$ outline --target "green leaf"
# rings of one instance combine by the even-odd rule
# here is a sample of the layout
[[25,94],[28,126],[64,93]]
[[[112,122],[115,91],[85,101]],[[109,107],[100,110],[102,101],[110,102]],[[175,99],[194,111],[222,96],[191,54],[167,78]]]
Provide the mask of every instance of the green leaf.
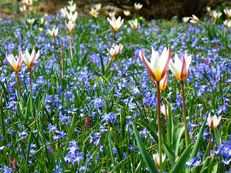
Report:
[[184,129],[184,124],[182,123],[178,123],[174,129],[174,137],[175,141],[174,139],[175,147],[175,156],[179,155],[178,154],[178,153],[180,146],[180,140],[185,128]]
[[203,125],[201,127],[197,136],[197,138],[196,142],[193,147],[192,154],[191,152],[190,159],[191,159],[195,157],[196,157],[197,154],[199,150],[201,141],[202,141],[203,134],[205,126],[207,120],[206,119],[203,123]]
[[180,157],[174,165],[170,172],[171,173],[176,173],[183,172],[184,166],[188,159],[190,155],[191,151],[192,144],[190,144],[184,151],[181,155]]
[[[171,147],[166,144],[164,140],[163,142],[164,146],[163,146],[165,153],[170,161],[173,163],[175,162],[175,156],[174,152],[171,148]],[[140,121],[143,126],[147,128],[147,129],[150,133],[156,142],[158,143],[158,137],[154,131],[153,128],[152,128],[146,123],[142,121]]]
[[157,169],[155,167],[154,162],[149,155],[146,150],[142,140],[139,134],[139,133],[136,128],[134,124],[135,123],[132,123],[133,127],[134,134],[138,145],[138,147],[144,161],[150,172],[154,173],[158,173]]
[[221,145],[221,138],[220,133],[218,129],[219,128],[215,128],[213,129],[214,131],[215,140],[216,140],[218,145]]

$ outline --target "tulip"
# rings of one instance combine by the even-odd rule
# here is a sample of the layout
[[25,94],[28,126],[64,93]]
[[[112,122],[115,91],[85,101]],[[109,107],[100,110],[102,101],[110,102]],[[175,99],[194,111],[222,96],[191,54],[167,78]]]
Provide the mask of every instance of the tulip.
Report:
[[184,23],[188,23],[191,18],[192,17],[183,17],[182,19]]
[[219,124],[221,120],[221,116],[217,117],[215,114],[212,118],[209,113],[209,116],[207,117],[208,127],[209,125],[210,129],[212,129],[216,128]]
[[182,59],[182,63],[180,60],[177,54],[175,54],[175,60],[174,64],[172,60],[171,59],[169,66],[170,69],[174,75],[177,79],[178,80],[182,81],[186,79],[188,75],[188,70],[191,63],[191,56],[189,56],[185,53]]
[[6,58],[8,62],[12,69],[16,72],[18,72],[21,68],[23,58],[23,54],[20,49],[19,56],[17,59],[11,54],[6,56]]
[[113,45],[113,46],[109,51],[109,53],[113,60],[115,58],[117,54],[121,53],[122,49],[123,49],[123,45],[121,44],[117,45]]
[[187,78],[188,74],[188,70],[191,63],[191,56],[189,56],[185,53],[181,62],[177,54],[175,54],[175,60],[174,64],[172,60],[171,59],[169,67],[172,72],[176,78],[180,81],[181,81],[182,98],[183,106],[184,121],[185,131],[185,138],[186,148],[188,145],[188,133],[186,117],[186,112],[184,88],[184,80]]
[[156,83],[157,89],[157,102],[158,128],[158,136],[159,154],[159,162],[160,172],[162,172],[162,140],[161,125],[161,121],[160,102],[160,83],[161,79],[163,79],[167,73],[168,67],[170,61],[171,55],[171,53],[169,49],[165,48],[164,49],[160,57],[158,53],[159,52],[154,51],[153,47],[152,50],[151,63],[146,60],[148,59],[146,59],[143,51],[140,51],[139,54],[142,61],[146,67],[147,71],[148,71],[149,75],[154,83]]
[[134,7],[136,10],[140,10],[143,6],[142,4],[138,3],[134,3]]
[[40,51],[36,52],[34,48],[33,47],[32,53],[31,51],[31,55],[27,49],[26,50],[24,57],[24,61],[26,65],[28,68],[32,68],[35,64],[35,62],[38,57],[40,53]]
[[123,10],[123,12],[125,16],[129,16],[131,14],[129,10]]
[[231,18],[231,8],[228,9],[227,7],[225,10],[224,8],[224,12],[227,18]]
[[[153,155],[153,159],[155,164],[158,169],[160,169],[160,161],[159,157],[160,159],[160,154],[158,153],[154,154]],[[162,155],[162,159],[163,163],[166,157],[163,153]]]
[[160,81],[159,86],[161,91],[165,91],[165,90],[167,87],[168,77],[167,73],[166,73],[163,79]]
[[33,1],[31,0],[23,0],[22,3],[24,5],[27,7],[33,6],[32,5]]
[[65,23],[69,33],[71,34],[73,31],[75,27],[75,23],[74,23],[71,21],[67,22],[69,23]]
[[72,1],[72,3],[69,3],[69,5],[67,7],[70,12],[72,12],[76,11],[76,3],[75,5]]
[[107,19],[109,22],[115,34],[116,33],[117,33],[122,25],[123,25],[124,21],[125,20],[120,18],[122,17],[120,15],[117,19],[113,16],[110,20],[110,18],[107,18]]
[[67,16],[67,12],[68,13],[66,8],[65,7],[60,9],[61,17],[65,18]]
[[224,24],[227,28],[231,28],[231,20],[227,19],[223,22]]
[[49,35],[53,38],[56,38],[58,33],[58,28],[53,27],[52,30],[48,29],[48,31]]
[[192,23],[196,23],[200,22],[199,18],[197,16],[193,15],[192,16],[191,18],[190,16],[190,22]]
[[131,27],[133,30],[137,30],[138,28],[138,20],[136,18],[135,20],[129,21],[129,23]]
[[96,8],[91,8],[90,12],[89,13],[90,15],[96,18],[97,17],[99,13],[98,10],[94,9]]
[[215,22],[221,17],[222,13],[220,12],[218,12],[214,10],[214,11],[211,12],[212,17],[214,18],[214,22]]
[[151,62],[148,62],[148,61],[145,56],[143,51],[140,51],[139,54],[140,57],[145,66],[146,67],[149,74],[152,80],[156,82],[160,82],[160,80],[164,78],[165,74],[167,73],[168,67],[170,61],[171,55],[171,53],[169,49],[165,48],[164,49],[160,57],[158,52],[157,52],[152,48]]
[[19,55],[16,59],[12,54],[6,56],[6,58],[8,62],[11,67],[15,72],[16,77],[16,81],[18,89],[18,93],[20,94],[20,84],[18,72],[19,72],[21,68],[24,55],[23,54],[21,50],[19,51]]
[[95,5],[95,9],[98,11],[100,11],[102,6],[102,4],[100,3],[96,4]]
[[72,39],[73,35],[72,34],[75,27],[75,23],[74,23],[70,21],[67,23],[66,22],[66,26],[70,35],[70,50],[71,58],[73,58],[72,47]]
[[35,62],[38,57],[40,53],[40,51],[36,52],[34,48],[33,49],[31,55],[27,49],[26,50],[24,57],[24,61],[26,65],[30,72],[30,89],[32,95],[32,68],[35,64]]
[[66,16],[69,22],[71,21],[72,23],[76,23],[77,17],[78,17],[78,13],[75,11],[74,13],[70,12],[69,14],[67,11]]

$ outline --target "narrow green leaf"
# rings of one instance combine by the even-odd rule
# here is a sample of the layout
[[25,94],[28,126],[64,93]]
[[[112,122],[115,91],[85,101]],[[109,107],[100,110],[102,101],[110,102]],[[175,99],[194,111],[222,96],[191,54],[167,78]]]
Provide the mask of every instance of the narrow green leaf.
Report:
[[190,156],[190,159],[194,158],[194,156],[195,158],[199,150],[201,141],[202,141],[203,134],[205,125],[207,120],[206,119],[203,123],[203,124],[200,129],[198,134],[197,137],[196,143],[194,145],[192,152]]
[[174,165],[170,172],[171,173],[175,173],[184,172],[183,169],[184,171],[184,166],[187,161],[189,157],[191,152],[192,144],[190,144],[184,151],[181,155],[180,157]]
[[[173,163],[175,162],[175,156],[174,152],[171,148],[171,147],[166,144],[165,141],[163,141],[165,154],[166,154],[169,160]],[[145,127],[147,128],[147,129],[150,133],[156,142],[158,143],[158,137],[154,131],[153,128],[152,128],[146,123],[142,121],[141,120],[141,124]]]
[[218,145],[221,145],[221,138],[220,133],[218,129],[219,128],[214,128],[213,131],[214,129],[214,133],[215,139]]
[[142,140],[139,134],[139,133],[136,128],[133,122],[132,126],[133,124],[133,129],[134,133],[138,146],[140,152],[144,161],[150,172],[154,173],[158,173],[157,169],[155,167],[154,162],[149,155],[146,150]]
[[174,139],[175,149],[175,156],[179,155],[178,154],[179,149],[180,147],[180,143],[181,137],[184,131],[185,130],[184,125],[183,123],[178,123],[174,129],[174,137],[175,141]]

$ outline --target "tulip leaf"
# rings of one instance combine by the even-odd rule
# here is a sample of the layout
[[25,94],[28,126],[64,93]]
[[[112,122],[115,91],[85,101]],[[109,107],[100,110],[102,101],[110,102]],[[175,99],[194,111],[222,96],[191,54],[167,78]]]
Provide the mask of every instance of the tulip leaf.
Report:
[[146,150],[142,140],[139,133],[136,128],[133,122],[132,126],[133,124],[133,129],[135,137],[135,138],[137,142],[138,147],[144,161],[150,172],[154,173],[158,173],[157,169],[155,167],[154,162],[149,155]]
[[213,130],[214,130],[215,141],[216,140],[218,145],[221,145],[221,138],[218,128],[214,128]]
[[[165,152],[165,153],[170,161],[173,163],[175,162],[175,158],[174,151],[167,145],[165,141],[163,141],[163,148]],[[142,121],[140,121],[143,126],[145,126],[152,136],[157,143],[158,143],[158,137],[151,127],[146,123]]]
[[184,124],[182,123],[178,123],[174,129],[174,136],[175,142],[174,140],[175,146],[175,156],[179,155],[178,154],[178,153],[180,146],[180,140],[185,128],[184,129]]
[[192,154],[191,152],[190,159],[191,159],[195,157],[196,157],[197,154],[199,150],[201,141],[202,141],[203,134],[205,126],[207,120],[205,120],[202,125],[197,136],[197,138],[196,142],[193,147]]
[[191,152],[192,144],[190,144],[184,151],[181,155],[180,157],[174,165],[170,172],[171,173],[175,173],[184,172],[182,171],[184,168],[184,166],[187,161],[189,157]]

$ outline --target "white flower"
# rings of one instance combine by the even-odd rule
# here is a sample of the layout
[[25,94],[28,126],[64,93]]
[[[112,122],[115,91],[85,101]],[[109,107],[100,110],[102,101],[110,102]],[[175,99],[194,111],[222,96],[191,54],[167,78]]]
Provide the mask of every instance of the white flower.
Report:
[[136,10],[140,10],[143,6],[142,4],[138,3],[134,3],[134,7]]
[[224,9],[224,12],[227,18],[231,18],[231,8],[228,8]]
[[219,124],[221,120],[221,116],[217,117],[215,114],[212,118],[210,115],[210,113],[207,118],[207,120],[208,124],[211,129],[216,128]]
[[123,49],[123,45],[121,44],[117,45],[113,45],[111,49],[109,51],[110,56],[113,58],[115,58],[117,54],[121,53],[122,49]]
[[66,16],[68,20],[74,23],[75,23],[78,16],[78,13],[75,11],[74,13],[70,12],[71,13],[66,13]]
[[123,10],[123,12],[125,16],[129,16],[131,14],[129,10]]
[[191,18],[190,16],[190,22],[193,23],[198,23],[200,21],[198,17],[194,15],[193,14]]
[[231,20],[227,19],[223,22],[224,24],[227,28],[231,28]]
[[53,27],[52,30],[48,29],[48,32],[50,36],[54,38],[57,37],[58,32],[58,28]]
[[24,59],[23,59],[25,63],[28,68],[32,68],[35,64],[36,59],[39,57],[40,53],[40,51],[36,52],[34,48],[33,49],[31,53],[31,55],[29,52],[27,48],[24,55]]
[[120,15],[117,19],[114,17],[110,18],[112,19],[108,18],[107,19],[109,22],[111,26],[115,33],[118,32],[118,31],[123,24],[124,20],[123,18],[122,20]]
[[75,23],[71,22],[73,21],[68,21],[68,23],[65,23],[69,33],[72,33],[75,27]]
[[31,19],[27,19],[27,21],[30,25],[34,25],[33,24],[35,21],[35,19],[33,18]]
[[[159,153],[155,153],[157,154],[153,154],[153,159],[157,168],[159,169],[160,167],[160,157]],[[162,163],[165,161],[166,155],[162,154]]]
[[129,23],[131,27],[133,30],[137,30],[138,28],[138,20],[137,19],[129,21]]

